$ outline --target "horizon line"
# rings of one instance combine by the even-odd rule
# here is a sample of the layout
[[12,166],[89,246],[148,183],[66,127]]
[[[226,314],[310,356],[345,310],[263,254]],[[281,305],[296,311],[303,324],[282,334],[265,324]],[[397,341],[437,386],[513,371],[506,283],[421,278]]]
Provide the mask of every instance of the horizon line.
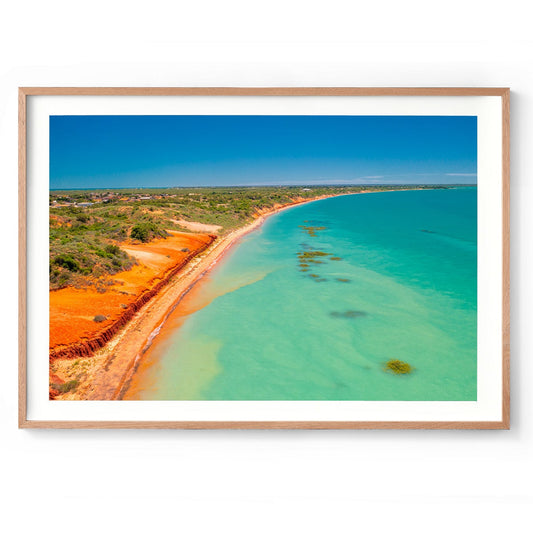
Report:
[[332,183],[318,183],[308,184],[304,183],[298,184],[291,183],[263,184],[247,184],[225,185],[183,185],[149,186],[133,186],[111,187],[90,187],[64,188],[49,188],[49,191],[65,191],[88,190],[104,190],[153,189],[164,189],[219,188],[244,188],[267,187],[290,187],[294,188],[307,187],[347,187],[378,187],[421,186],[432,187],[443,186],[447,187],[464,186],[477,186],[477,183],[409,183],[362,183],[352,184],[340,183],[336,184]]

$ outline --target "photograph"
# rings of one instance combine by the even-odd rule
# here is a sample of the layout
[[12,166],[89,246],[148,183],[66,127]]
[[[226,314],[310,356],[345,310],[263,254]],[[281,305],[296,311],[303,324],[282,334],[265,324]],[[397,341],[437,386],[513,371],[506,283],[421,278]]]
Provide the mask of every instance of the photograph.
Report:
[[50,115],[49,126],[49,399],[56,401],[97,400],[228,400],[473,401],[477,399],[477,116],[208,115]]
[[46,533],[75,528],[76,533],[148,533],[178,529],[188,533],[344,533],[481,533],[525,531],[533,506],[533,340],[533,186],[533,40],[524,2],[383,2],[223,1],[92,2],[87,5],[58,0],[3,3],[0,18],[0,175],[2,179],[3,380],[0,389],[0,469],[3,486],[0,530]]

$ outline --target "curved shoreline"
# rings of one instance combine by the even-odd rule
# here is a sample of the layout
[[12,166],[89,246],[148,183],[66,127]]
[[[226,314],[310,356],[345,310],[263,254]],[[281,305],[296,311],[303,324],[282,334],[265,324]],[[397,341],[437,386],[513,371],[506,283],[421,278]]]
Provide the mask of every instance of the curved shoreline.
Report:
[[116,320],[108,326],[91,337],[74,343],[54,346],[49,352],[49,358],[51,362],[59,358],[68,359],[83,357],[91,357],[93,353],[106,345],[123,326],[129,322],[136,312],[140,310],[146,303],[156,296],[162,289],[174,276],[179,274],[182,269],[198,255],[205,251],[218,238],[214,235],[209,235],[209,241],[168,270],[159,281],[152,287],[145,290],[130,304],[125,312]]
[[93,354],[92,358],[95,362],[95,367],[80,384],[77,390],[56,398],[66,400],[120,400],[127,390],[133,376],[138,368],[143,356],[149,348],[168,318],[185,296],[201,278],[215,266],[225,253],[243,237],[260,227],[271,216],[294,206],[340,196],[392,191],[362,191],[357,193],[326,195],[282,205],[260,213],[254,221],[216,240],[187,264],[169,280],[166,285],[137,311],[116,335]]
[[119,400],[124,393],[143,356],[167,319],[183,298],[202,277],[215,266],[223,255],[244,236],[257,229],[271,216],[291,207],[342,195],[325,195],[315,198],[302,200],[282,205],[260,213],[254,221],[216,240],[209,246],[185,265],[182,269],[169,279],[165,286],[139,309],[122,327],[119,331],[102,346],[97,348],[90,358],[95,366],[80,383],[77,389],[73,392],[58,396],[56,400]]

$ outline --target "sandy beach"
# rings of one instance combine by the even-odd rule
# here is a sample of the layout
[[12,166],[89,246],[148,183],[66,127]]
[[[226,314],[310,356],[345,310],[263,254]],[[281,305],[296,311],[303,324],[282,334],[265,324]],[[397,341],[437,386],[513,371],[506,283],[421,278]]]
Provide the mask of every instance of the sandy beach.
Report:
[[248,233],[258,228],[269,216],[294,206],[339,195],[325,195],[310,199],[304,199],[270,209],[259,211],[254,221],[249,224],[215,240],[212,244],[182,267],[177,274],[170,276],[165,285],[146,303],[100,348],[95,350],[90,356],[76,359],[57,358],[53,360],[53,375],[59,377],[64,381],[79,375],[79,371],[83,370],[83,377],[74,391],[59,395],[55,399],[68,400],[120,400],[131,378],[135,372],[143,356],[167,318],[183,297],[204,274],[214,267],[226,251]]

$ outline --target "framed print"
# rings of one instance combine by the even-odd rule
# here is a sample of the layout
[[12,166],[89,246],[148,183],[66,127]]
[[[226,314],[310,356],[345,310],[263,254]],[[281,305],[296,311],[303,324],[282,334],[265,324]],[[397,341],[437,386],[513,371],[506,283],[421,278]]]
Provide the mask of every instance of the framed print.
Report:
[[491,88],[21,88],[19,92],[20,320],[19,426],[27,428],[416,428],[509,429],[509,89]]

